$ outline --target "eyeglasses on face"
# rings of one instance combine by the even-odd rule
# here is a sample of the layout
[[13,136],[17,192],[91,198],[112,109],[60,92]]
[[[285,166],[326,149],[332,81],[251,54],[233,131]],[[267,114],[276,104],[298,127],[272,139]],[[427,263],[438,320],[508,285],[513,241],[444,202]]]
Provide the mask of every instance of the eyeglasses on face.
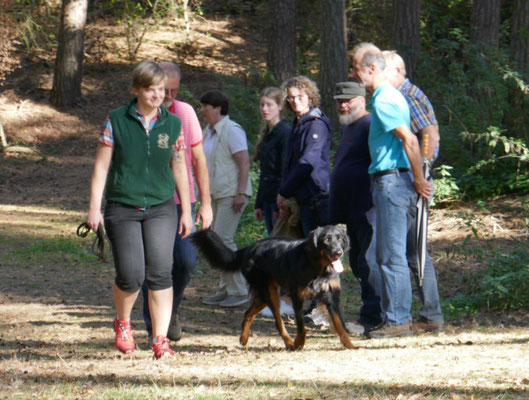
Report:
[[305,95],[289,96],[286,98],[289,103],[296,101],[300,102],[305,98],[303,97],[307,97],[307,95],[303,94]]

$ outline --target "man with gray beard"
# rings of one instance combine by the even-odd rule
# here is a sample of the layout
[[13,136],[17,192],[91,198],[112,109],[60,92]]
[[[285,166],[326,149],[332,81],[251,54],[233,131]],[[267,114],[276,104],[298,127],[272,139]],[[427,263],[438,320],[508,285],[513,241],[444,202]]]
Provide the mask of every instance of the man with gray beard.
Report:
[[370,186],[371,186],[368,168],[371,162],[368,143],[368,138],[371,120],[371,114],[366,111],[365,96],[366,91],[363,85],[355,82],[341,82],[336,84],[334,98],[336,102],[340,123],[344,126],[341,142],[336,153],[336,160],[334,165],[330,183],[330,196],[329,200],[330,222],[334,224],[341,223],[345,224],[350,241],[350,250],[349,257],[351,268],[361,287],[362,305],[358,321],[347,326],[351,333],[366,334],[374,327],[382,323],[382,318],[380,304],[382,284],[379,268],[376,262],[374,237],[375,217]]

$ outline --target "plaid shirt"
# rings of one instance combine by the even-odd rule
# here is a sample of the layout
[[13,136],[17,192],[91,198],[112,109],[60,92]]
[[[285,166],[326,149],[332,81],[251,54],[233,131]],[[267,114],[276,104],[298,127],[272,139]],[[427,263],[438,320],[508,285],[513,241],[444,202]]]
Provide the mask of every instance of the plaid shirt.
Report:
[[403,94],[407,101],[410,109],[411,123],[411,131],[417,135],[420,130],[430,125],[438,125],[433,108],[427,96],[418,87],[414,85],[407,78],[400,86],[398,90]]
[[[107,114],[100,131],[98,142],[104,144],[108,146],[113,147],[114,143],[113,130],[111,121],[109,115]],[[144,116],[137,111],[137,114],[145,129],[147,133],[153,128],[161,113],[160,109],[155,117],[151,119],[149,128],[147,125]],[[183,132],[181,132],[173,148],[173,152],[177,152],[181,150],[185,149],[184,138]]]

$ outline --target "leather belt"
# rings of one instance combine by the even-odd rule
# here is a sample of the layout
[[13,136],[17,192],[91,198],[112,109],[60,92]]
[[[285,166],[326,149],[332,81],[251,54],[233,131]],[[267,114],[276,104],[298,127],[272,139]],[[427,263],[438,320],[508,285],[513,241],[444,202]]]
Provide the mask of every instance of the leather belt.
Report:
[[395,174],[409,172],[410,170],[410,168],[392,168],[394,169],[389,169],[381,171],[376,172],[372,174],[372,177],[375,179],[379,178],[383,176],[391,174]]

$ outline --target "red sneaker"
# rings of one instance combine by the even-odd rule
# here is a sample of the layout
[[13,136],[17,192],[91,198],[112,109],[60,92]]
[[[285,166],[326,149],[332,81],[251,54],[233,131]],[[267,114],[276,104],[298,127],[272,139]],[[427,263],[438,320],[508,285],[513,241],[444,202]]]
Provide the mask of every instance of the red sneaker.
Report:
[[152,345],[152,346],[154,353],[154,358],[159,359],[166,356],[172,356],[175,354],[174,353],[169,346],[169,340],[165,337],[161,335],[158,335]]
[[135,344],[131,329],[131,321],[123,321],[116,318],[114,321],[114,329],[116,334],[115,343],[117,349],[123,353],[127,354],[132,353],[135,349]]

